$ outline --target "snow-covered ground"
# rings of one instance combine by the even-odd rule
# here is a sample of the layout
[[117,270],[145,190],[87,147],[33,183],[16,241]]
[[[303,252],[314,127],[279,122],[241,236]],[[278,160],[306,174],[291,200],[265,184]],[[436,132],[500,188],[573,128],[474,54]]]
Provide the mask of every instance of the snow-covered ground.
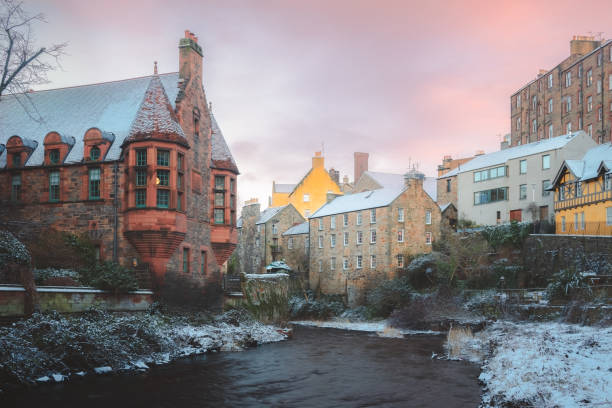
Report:
[[436,335],[441,334],[440,332],[432,331],[425,331],[402,329],[393,328],[389,326],[386,320],[374,321],[366,321],[358,322],[340,319],[336,319],[328,321],[317,321],[309,320],[291,321],[290,324],[305,326],[325,328],[329,328],[368,332],[376,332],[382,337],[399,337],[405,335],[413,335],[417,334]]
[[602,328],[556,323],[525,323],[497,322],[486,329],[472,336],[465,336],[460,342],[464,357],[475,362],[482,358],[482,371],[479,378],[484,385],[483,407],[496,407],[511,403],[515,406],[556,407],[612,407],[612,328]]

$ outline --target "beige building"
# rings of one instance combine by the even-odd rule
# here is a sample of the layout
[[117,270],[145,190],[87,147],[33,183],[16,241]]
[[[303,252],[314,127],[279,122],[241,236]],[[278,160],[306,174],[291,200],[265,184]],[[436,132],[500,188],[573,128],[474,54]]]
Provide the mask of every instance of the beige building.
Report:
[[291,267],[293,271],[306,274],[309,266],[309,222],[305,222],[294,226],[282,233],[282,251],[281,256],[284,261]]
[[575,36],[570,42],[570,55],[551,70],[541,70],[537,77],[523,86],[511,95],[511,147],[574,132],[572,131],[583,130],[598,143],[611,141],[612,107],[612,41],[597,40],[593,37]]
[[406,175],[404,185],[394,185],[338,197],[332,199],[309,218],[310,257],[309,280],[311,289],[327,295],[340,295],[345,296],[350,306],[362,303],[366,290],[375,286],[383,280],[395,278],[397,269],[403,267],[406,255],[430,252],[432,243],[439,237],[440,231],[441,212],[435,201],[423,188],[423,174],[412,172]]

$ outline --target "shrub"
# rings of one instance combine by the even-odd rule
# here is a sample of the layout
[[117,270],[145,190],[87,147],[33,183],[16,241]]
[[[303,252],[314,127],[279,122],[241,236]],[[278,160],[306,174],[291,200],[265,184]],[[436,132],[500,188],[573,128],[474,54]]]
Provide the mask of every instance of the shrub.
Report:
[[73,282],[78,283],[81,278],[79,273],[73,270],[69,269],[44,268],[46,269],[33,269],[34,278],[36,285],[50,284],[49,281],[59,282],[58,279],[67,278]]
[[589,297],[593,294],[589,285],[589,277],[573,268],[570,269],[562,270],[553,275],[553,277],[547,288],[547,295],[550,300],[566,300],[581,295],[587,297]]
[[413,288],[410,282],[410,278],[406,276],[384,282],[372,290],[367,293],[367,304],[368,310],[372,317],[388,317],[395,309],[403,307],[409,303],[412,297],[413,292]]
[[1,267],[8,263],[15,263],[25,265],[30,263],[31,257],[26,246],[11,233],[0,229],[0,267]]
[[415,296],[402,307],[394,310],[389,318],[389,322],[392,327],[406,328],[418,330],[430,328],[425,322],[430,304],[429,295]]
[[481,232],[482,235],[495,251],[496,250],[503,246],[508,246],[510,245],[516,248],[520,248],[523,244],[524,241],[531,231],[532,224],[528,223],[520,223],[514,220],[509,224],[505,224],[494,226],[486,226]]
[[104,262],[92,266],[81,271],[81,276],[83,283],[98,288],[98,289],[111,291],[117,293],[126,292],[138,289],[138,282],[131,270],[111,262]]
[[518,288],[519,275],[523,269],[521,266],[507,264],[507,259],[501,259],[496,261],[490,266],[484,266],[475,270],[468,278],[466,282],[466,286],[471,289],[509,288]]
[[337,296],[324,296],[318,299],[314,299],[312,295],[310,296],[294,296],[289,299],[289,310],[291,318],[302,318],[323,319],[327,319],[334,316],[338,316],[344,312],[345,308],[341,298]]
[[94,246],[92,242],[86,234],[76,235],[47,228],[38,234],[27,239],[26,243],[32,255],[33,265],[38,268],[60,268],[78,270],[90,267],[95,263]]

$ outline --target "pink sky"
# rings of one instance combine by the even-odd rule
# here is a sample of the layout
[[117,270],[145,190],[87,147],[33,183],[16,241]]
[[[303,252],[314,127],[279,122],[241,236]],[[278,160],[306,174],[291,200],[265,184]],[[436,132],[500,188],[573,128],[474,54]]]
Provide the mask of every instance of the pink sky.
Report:
[[273,182],[296,183],[310,167],[310,157],[325,144],[326,168],[334,167],[353,178],[353,151],[370,152],[370,170],[401,173],[408,170],[409,162],[418,162],[421,170],[432,177],[443,156],[465,157],[480,149],[490,152],[499,148],[500,136],[509,132],[509,95],[536,76],[539,68],[551,68],[568,56],[571,35],[603,32],[604,39],[612,35],[609,28],[612,5],[611,1],[366,1],[350,0],[268,1],[102,1],[98,4],[77,0],[27,0],[26,9],[45,12],[49,23],[36,28],[41,43],[69,41],[68,54],[63,60],[63,70],[51,73],[49,88],[129,78],[151,74],[154,60],[158,61],[160,72],[178,71],[177,43],[186,28],[196,33],[204,50],[204,79],[207,96],[240,169],[239,192],[241,201],[255,196],[265,205]]

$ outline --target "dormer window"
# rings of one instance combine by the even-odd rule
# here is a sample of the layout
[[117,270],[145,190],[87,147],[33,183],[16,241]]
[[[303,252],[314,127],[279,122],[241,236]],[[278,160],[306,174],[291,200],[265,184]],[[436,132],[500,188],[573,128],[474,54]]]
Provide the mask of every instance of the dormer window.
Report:
[[59,134],[58,132],[52,131],[44,137],[44,165],[58,165],[64,162],[75,143],[74,137]]
[[13,167],[16,168],[22,167],[21,154],[22,153],[15,153],[12,155],[12,159]]
[[99,160],[100,156],[100,149],[96,146],[95,146],[90,149],[90,158],[92,161],[96,161]]
[[60,154],[58,149],[53,149],[49,151],[49,160],[51,164],[58,164],[60,161]]

